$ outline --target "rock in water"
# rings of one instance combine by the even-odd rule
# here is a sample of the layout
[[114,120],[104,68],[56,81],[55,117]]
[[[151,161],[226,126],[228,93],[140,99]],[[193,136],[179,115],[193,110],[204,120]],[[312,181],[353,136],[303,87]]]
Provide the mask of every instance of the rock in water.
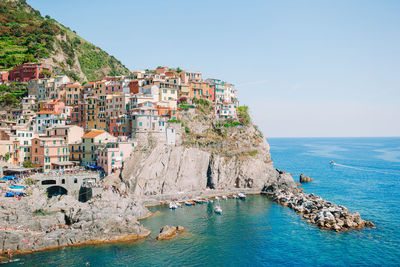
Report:
[[162,227],[161,227],[159,235],[155,238],[158,240],[162,240],[171,239],[177,235],[178,234],[184,231],[184,227],[180,226],[171,226],[167,225]]
[[313,179],[303,174],[300,174],[300,183],[305,183],[313,181]]

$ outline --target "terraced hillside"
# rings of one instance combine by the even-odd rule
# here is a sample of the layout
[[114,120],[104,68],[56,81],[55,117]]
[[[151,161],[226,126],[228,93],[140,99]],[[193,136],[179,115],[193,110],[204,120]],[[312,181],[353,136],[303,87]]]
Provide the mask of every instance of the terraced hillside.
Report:
[[0,70],[7,70],[23,62],[31,62],[40,61],[57,67],[59,73],[63,73],[67,74],[76,80],[94,80],[106,75],[125,75],[129,74],[129,70],[118,60],[100,48],[85,40],[69,29],[48,16],[42,17],[40,13],[27,4],[25,0],[0,0]]

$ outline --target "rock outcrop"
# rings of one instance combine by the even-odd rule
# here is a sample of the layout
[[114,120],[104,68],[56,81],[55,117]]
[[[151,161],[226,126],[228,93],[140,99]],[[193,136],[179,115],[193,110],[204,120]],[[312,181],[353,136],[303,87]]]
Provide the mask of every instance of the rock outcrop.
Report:
[[184,227],[180,226],[171,226],[167,225],[162,227],[161,226],[160,232],[156,238],[158,240],[165,240],[174,238],[178,234],[183,232],[184,231]]
[[307,183],[313,181],[313,179],[303,174],[300,174],[300,175],[299,179],[300,183]]
[[0,253],[9,249],[22,252],[36,251],[64,246],[110,242],[121,240],[132,240],[147,237],[151,233],[137,222],[137,218],[146,216],[148,212],[142,205],[110,191],[104,192],[86,203],[82,203],[69,196],[63,196],[47,199],[43,193],[36,189],[31,196],[20,199],[8,199],[0,204],[0,241]]

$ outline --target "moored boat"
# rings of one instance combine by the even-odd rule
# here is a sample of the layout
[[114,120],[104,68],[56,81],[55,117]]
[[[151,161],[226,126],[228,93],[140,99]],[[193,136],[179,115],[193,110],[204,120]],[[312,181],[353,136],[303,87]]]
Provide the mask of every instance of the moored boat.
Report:
[[222,196],[223,201],[224,200],[227,200],[227,196],[223,195],[225,196]]
[[238,194],[238,197],[241,199],[246,199],[246,194],[245,196],[244,192],[242,192]]
[[222,214],[222,210],[220,206],[216,206],[214,209],[214,212],[217,214]]

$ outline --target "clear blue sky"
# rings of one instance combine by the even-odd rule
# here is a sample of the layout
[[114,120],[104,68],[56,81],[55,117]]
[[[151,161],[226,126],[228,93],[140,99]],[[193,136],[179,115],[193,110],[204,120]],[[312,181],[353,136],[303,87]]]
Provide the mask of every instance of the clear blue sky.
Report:
[[44,15],[48,15],[74,30],[82,37],[102,48],[120,60],[131,70],[150,68],[162,65],[203,72],[205,77],[216,77],[236,84],[241,103],[249,106],[254,120],[268,137],[317,136],[400,136],[400,1],[339,0],[335,1],[223,1],[199,1],[185,0],[135,1],[73,0],[65,1],[43,0],[27,0],[30,4]]

